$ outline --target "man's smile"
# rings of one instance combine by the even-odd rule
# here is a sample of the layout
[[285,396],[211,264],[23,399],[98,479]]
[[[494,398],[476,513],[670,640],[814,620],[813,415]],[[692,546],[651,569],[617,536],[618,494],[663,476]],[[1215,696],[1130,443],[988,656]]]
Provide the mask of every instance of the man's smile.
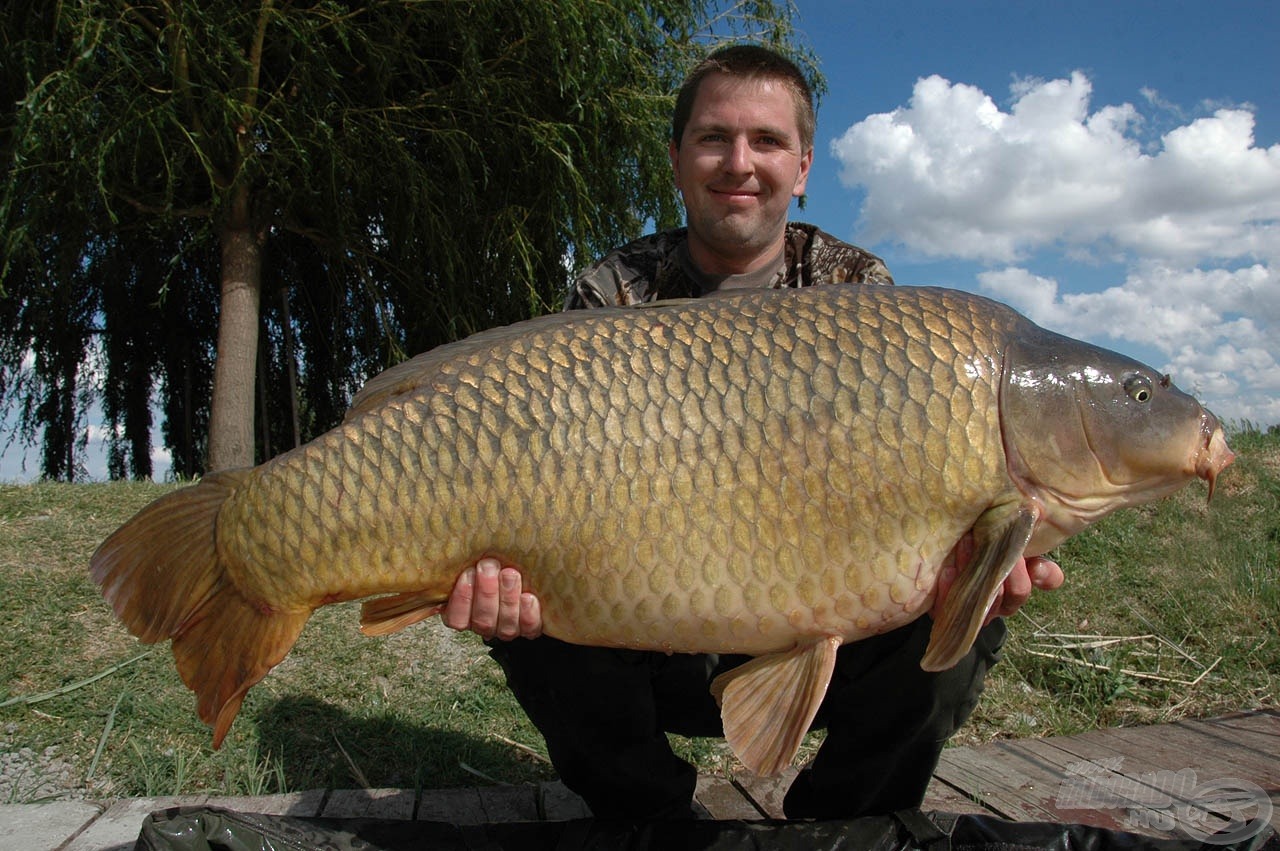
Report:
[[709,188],[709,193],[726,200],[750,200],[760,196],[759,190],[751,190],[740,188]]

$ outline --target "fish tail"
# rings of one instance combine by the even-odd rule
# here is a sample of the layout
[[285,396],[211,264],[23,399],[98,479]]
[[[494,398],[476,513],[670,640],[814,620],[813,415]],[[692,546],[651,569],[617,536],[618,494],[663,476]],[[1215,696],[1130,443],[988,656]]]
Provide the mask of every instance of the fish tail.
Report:
[[310,614],[310,610],[275,612],[246,598],[234,584],[215,546],[218,510],[250,471],[227,471],[206,476],[198,485],[169,494],[143,508],[136,516],[105,540],[90,560],[90,574],[111,607],[131,633],[147,644],[172,638],[172,648],[182,680],[196,693],[199,717],[213,726],[213,747],[219,747],[247,691],[289,652]]

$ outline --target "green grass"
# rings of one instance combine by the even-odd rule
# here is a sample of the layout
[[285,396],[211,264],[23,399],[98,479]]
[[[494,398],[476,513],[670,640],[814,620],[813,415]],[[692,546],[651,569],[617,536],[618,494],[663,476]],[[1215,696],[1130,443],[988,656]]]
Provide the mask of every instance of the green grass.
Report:
[[[316,612],[292,654],[250,693],[221,751],[211,750],[209,731],[194,715],[194,699],[177,677],[167,645],[141,646],[116,622],[86,575],[87,559],[99,542],[138,509],[173,486],[120,483],[0,485],[0,705],[0,757],[10,761],[31,749],[30,781],[0,787],[0,803],[42,799],[70,788],[90,797],[205,793],[256,794],[323,787],[431,788],[551,778],[542,741],[509,693],[478,637],[452,633],[434,621],[380,640],[360,636],[356,603],[330,606]],[[1039,593],[1012,623],[1006,660],[995,669],[977,712],[955,741],[964,745],[997,738],[1077,733],[1094,727],[1156,722],[1277,705],[1280,662],[1280,436],[1250,432],[1231,439],[1240,459],[1222,478],[1212,506],[1205,506],[1203,486],[1193,486],[1160,504],[1118,513],[1068,542],[1056,555],[1067,575],[1067,586],[1057,593]],[[720,741],[678,739],[676,748],[708,772],[734,765]],[[1062,636],[1118,636],[1106,647],[1082,647],[1083,639]]]

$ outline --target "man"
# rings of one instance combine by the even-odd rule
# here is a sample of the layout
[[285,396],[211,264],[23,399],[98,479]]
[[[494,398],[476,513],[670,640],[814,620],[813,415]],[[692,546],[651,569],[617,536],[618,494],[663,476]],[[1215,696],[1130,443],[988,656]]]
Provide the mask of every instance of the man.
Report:
[[[718,50],[692,72],[677,98],[669,150],[675,183],[687,209],[687,228],[657,234],[616,249],[578,277],[568,299],[568,308],[634,304],[659,298],[696,297],[731,288],[799,286],[848,282],[893,284],[880,259],[809,226],[786,221],[791,199],[804,193],[813,158],[814,114],[810,90],[795,65],[762,47],[738,46]],[[487,558],[461,576],[443,616],[448,625],[507,640],[491,642],[491,654],[505,670],[509,685],[546,740],[551,759],[565,783],[584,797],[599,818],[690,818],[696,772],[669,748],[666,732],[695,736],[724,735],[708,685],[716,675],[746,661],[746,657],[648,652],[575,646],[543,636],[537,598],[522,591],[519,571]],[[928,617],[893,632],[841,647],[827,696],[814,723],[828,734],[815,759],[798,775],[783,803],[788,817],[835,818],[884,813],[919,804],[943,745],[973,709],[988,669],[997,660],[1006,630],[998,616],[1015,612],[1034,587],[1054,588],[1063,580],[1057,565],[1039,558],[1016,567],[969,654],[949,672],[927,673],[919,667],[932,622]],[[935,613],[955,573],[949,566],[939,585]],[[964,565],[969,556],[967,539],[957,547],[953,562]]]

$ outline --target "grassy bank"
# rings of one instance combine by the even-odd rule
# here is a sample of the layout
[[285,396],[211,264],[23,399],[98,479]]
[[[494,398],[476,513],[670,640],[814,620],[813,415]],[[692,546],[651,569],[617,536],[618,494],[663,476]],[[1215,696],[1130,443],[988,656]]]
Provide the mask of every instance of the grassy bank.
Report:
[[[0,804],[76,794],[94,797],[205,792],[251,794],[326,786],[442,787],[551,777],[540,738],[514,702],[477,637],[450,633],[434,621],[383,640],[360,636],[356,604],[329,606],[315,615],[292,654],[251,692],[221,751],[212,751],[208,730],[195,718],[193,698],[178,679],[167,646],[139,646],[115,621],[86,575],[87,558],[106,535],[169,485],[123,484],[0,486],[0,705]],[[1232,438],[1240,459],[1223,477],[1211,507],[1199,485],[1157,505],[1121,512],[1068,542],[1056,555],[1067,573],[1068,586],[1056,594],[1038,594],[1013,623],[1006,661],[996,668],[983,701],[958,742],[1071,733],[1095,727],[1199,717],[1280,703],[1280,436],[1249,433]],[[732,765],[722,742],[681,740],[679,747],[708,771]]]

